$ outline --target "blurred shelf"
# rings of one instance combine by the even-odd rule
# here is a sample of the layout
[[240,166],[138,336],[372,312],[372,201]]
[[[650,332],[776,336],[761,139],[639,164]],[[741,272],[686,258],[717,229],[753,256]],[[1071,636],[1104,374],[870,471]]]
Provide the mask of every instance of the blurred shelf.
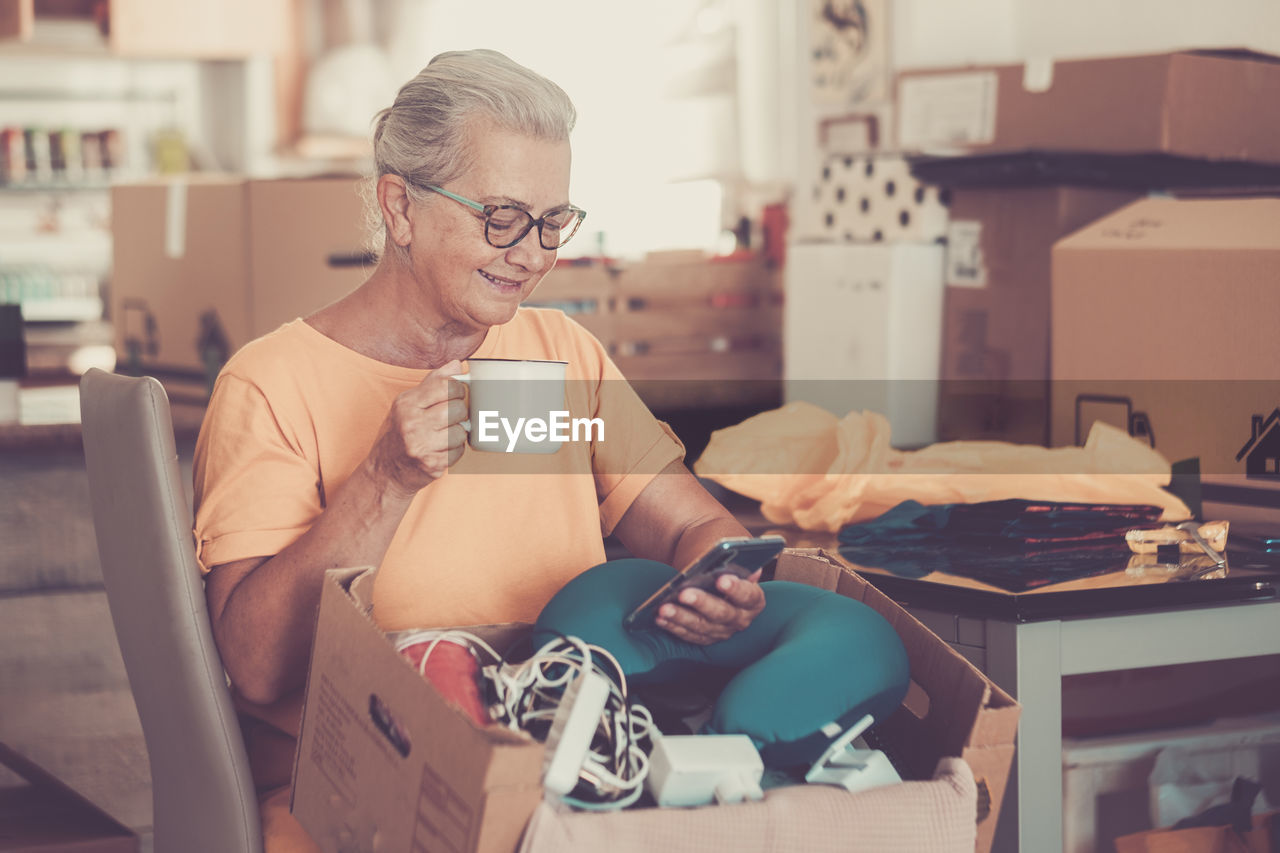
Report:
[[0,273],[25,265],[38,265],[45,268],[93,270],[105,270],[110,266],[112,255],[112,235],[104,230],[77,229],[72,231],[37,234],[7,234],[0,231]]
[[102,298],[83,296],[66,296],[60,297],[25,299],[20,302],[24,323],[76,323],[100,321],[104,313],[104,304]]
[[94,20],[86,18],[47,17],[36,15],[29,38],[23,39],[0,40],[0,56],[51,56],[64,57],[68,55],[93,56],[112,56],[108,41]]
[[304,160],[329,160],[340,159],[359,160],[372,156],[372,144],[368,138],[323,134],[312,134],[301,137],[294,145],[290,154]]
[[98,103],[105,101],[123,103],[174,102],[178,101],[178,93],[171,89],[145,90],[141,89],[90,91],[83,89],[72,90],[53,88],[6,88],[0,83],[0,102],[22,102],[26,101],[44,103],[55,102],[72,104],[89,102]]
[[32,193],[101,193],[109,191],[112,182],[108,178],[100,181],[91,181],[36,183],[0,183],[0,194],[13,193],[27,194]]
[[300,138],[288,148],[277,153],[272,159],[273,169],[282,176],[305,176],[328,173],[347,174],[367,174],[373,167],[372,142],[366,138],[331,135],[308,135]]
[[51,323],[26,323],[24,332],[27,348],[27,370],[29,380],[47,380],[51,378],[74,379],[90,367],[98,367],[108,370],[114,369],[116,358],[114,350],[114,334],[112,324],[100,319],[81,322]]

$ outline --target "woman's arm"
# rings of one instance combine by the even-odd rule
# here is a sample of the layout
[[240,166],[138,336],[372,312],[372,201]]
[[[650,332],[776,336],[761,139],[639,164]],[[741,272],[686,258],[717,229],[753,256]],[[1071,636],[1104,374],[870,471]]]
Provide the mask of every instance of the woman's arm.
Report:
[[235,561],[213,567],[206,578],[206,595],[214,635],[224,666],[238,692],[252,703],[271,703],[304,683],[324,573],[329,567],[379,565],[416,492],[428,486],[462,455],[464,445],[462,388],[447,378],[462,368],[456,360],[432,372],[422,383],[397,397],[369,454],[329,500],[329,504],[306,533],[276,555]]
[[[638,557],[653,559],[683,569],[722,538],[750,536],[748,532],[698,481],[682,462],[675,461],[653,478],[623,515],[614,532],[631,553]],[[718,596],[696,589],[683,590],[679,599],[683,606],[665,605],[658,611],[657,624],[682,639],[706,645],[727,638],[748,625],[764,607],[766,597],[758,584],[759,572],[745,580],[726,575],[717,581]]]

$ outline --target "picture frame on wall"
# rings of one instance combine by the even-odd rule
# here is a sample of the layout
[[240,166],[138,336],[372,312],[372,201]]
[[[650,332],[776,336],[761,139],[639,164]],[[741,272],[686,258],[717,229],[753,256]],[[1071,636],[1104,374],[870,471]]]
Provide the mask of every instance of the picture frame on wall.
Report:
[[816,104],[845,106],[886,100],[889,93],[889,0],[809,0],[809,39],[808,64],[812,100]]

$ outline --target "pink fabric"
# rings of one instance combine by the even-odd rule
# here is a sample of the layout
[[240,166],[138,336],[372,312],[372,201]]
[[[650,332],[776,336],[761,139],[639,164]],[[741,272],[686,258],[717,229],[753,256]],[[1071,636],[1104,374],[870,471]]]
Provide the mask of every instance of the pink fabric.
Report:
[[805,785],[769,790],[763,802],[688,809],[649,809],[614,812],[568,812],[544,802],[533,815],[519,849],[520,853],[705,853],[795,853],[973,853],[976,842],[977,793],[972,771],[961,758],[941,758],[932,780],[907,782],[855,794],[831,786]]

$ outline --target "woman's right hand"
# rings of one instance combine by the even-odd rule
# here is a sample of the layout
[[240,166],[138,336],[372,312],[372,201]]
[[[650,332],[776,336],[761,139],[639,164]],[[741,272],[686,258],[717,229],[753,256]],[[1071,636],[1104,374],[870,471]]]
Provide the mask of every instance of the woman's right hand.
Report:
[[443,475],[464,453],[467,434],[462,425],[466,415],[463,385],[449,378],[461,372],[461,362],[452,360],[433,371],[418,385],[398,395],[392,405],[369,457],[375,473],[389,486],[409,497]]

